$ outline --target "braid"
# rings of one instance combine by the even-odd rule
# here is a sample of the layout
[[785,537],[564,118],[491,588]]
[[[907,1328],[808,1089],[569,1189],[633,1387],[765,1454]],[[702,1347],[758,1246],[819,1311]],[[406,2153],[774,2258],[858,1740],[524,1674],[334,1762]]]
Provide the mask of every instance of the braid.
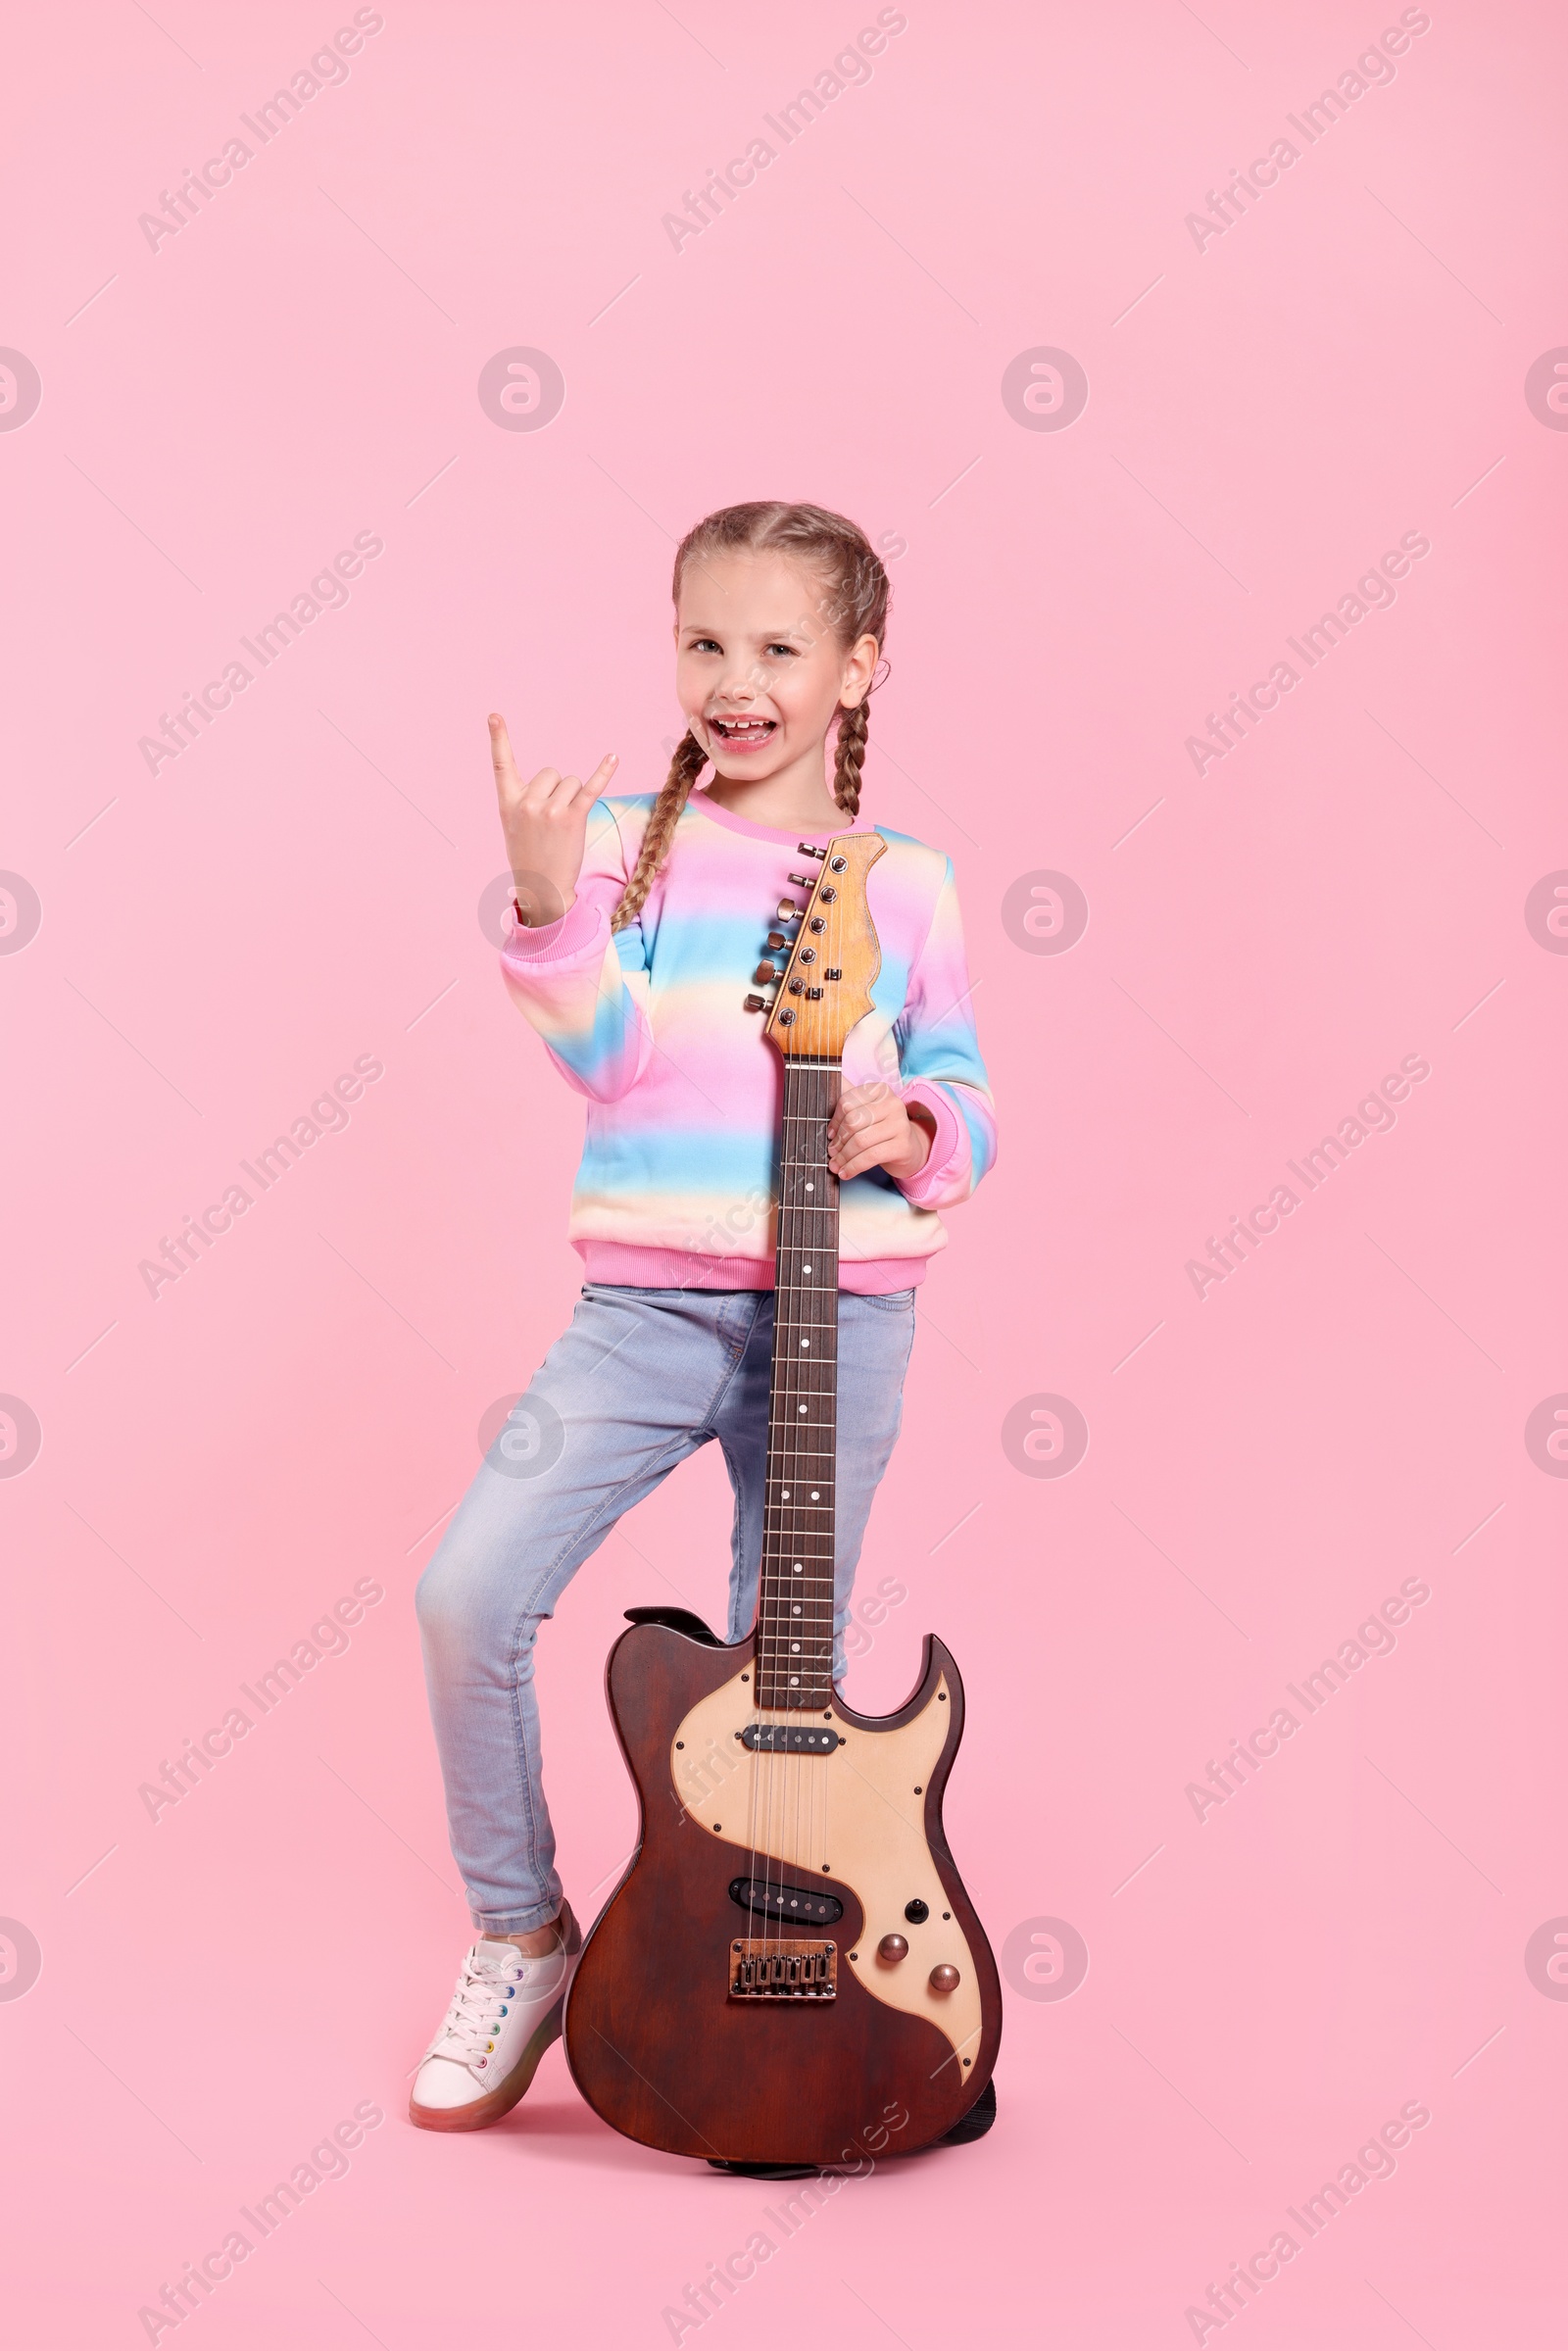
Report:
[[631,924],[640,914],[652,885],[666,860],[674,829],[708,756],[689,731],[678,745],[665,781],[652,810],[634,871],[612,915],[611,929],[615,933]]
[[840,710],[835,755],[834,799],[854,823],[858,814],[861,775],[868,736],[868,708],[863,700],[858,706]]

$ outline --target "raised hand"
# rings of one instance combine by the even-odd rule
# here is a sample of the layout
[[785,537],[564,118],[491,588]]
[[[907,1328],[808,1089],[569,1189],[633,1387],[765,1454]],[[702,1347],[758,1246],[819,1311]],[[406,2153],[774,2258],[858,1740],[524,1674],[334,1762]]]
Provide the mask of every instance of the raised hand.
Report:
[[546,766],[524,784],[516,768],[504,718],[493,712],[488,719],[502,831],[524,925],[535,928],[557,920],[572,906],[583,857],[587,818],[594,802],[608,786],[618,764],[617,755],[608,755],[585,782]]

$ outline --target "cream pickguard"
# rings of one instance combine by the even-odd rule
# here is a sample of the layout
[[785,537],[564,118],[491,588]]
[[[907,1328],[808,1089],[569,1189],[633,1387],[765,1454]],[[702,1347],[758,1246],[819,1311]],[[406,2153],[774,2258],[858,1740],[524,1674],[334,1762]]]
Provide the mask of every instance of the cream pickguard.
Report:
[[[736,1677],[694,1707],[677,1728],[670,1751],[671,1778],[678,1802],[695,1823],[744,1853],[766,1854],[809,1885],[826,1874],[854,1888],[865,1915],[859,1941],[842,1955],[867,1992],[890,2007],[929,2018],[947,2037],[959,2061],[976,2053],[982,2027],[980,1988],[971,1954],[950,1905],[924,1837],[924,1793],[949,1733],[947,1680],[941,1679],[923,1710],[897,1729],[868,1733],[832,1714],[832,1725],[845,1742],[827,1756],[754,1754],[738,1736],[758,1715],[750,1674]],[[878,1957],[878,1943],[891,1933],[907,1940],[908,1956],[893,1964]],[[929,1973],[941,1963],[958,1970],[957,1985],[945,1995],[930,1988]],[[924,1923],[908,1923],[905,1906],[915,1898],[928,1905]]]

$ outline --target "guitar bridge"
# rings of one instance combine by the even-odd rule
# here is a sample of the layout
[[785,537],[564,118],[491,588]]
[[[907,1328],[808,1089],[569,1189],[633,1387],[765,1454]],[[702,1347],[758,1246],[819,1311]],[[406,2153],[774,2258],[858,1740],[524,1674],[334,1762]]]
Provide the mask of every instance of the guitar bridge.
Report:
[[783,1946],[775,1940],[749,1937],[734,1940],[730,1946],[728,1990],[730,1998],[784,2000],[808,2002],[833,1999],[836,1995],[836,1946],[832,1941],[792,1940]]

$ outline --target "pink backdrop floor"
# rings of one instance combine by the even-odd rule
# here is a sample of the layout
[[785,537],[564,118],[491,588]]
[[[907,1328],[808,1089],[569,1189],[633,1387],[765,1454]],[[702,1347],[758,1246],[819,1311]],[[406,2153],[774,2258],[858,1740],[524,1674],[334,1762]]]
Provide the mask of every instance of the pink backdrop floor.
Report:
[[[392,1],[327,63],[328,12],[95,4],[12,24],[0,425],[4,511],[6,1229],[0,2058],[8,2134],[6,2337],[34,2351],[145,2341],[139,2315],[355,2111],[384,2118],[176,2331],[210,2347],[668,2342],[667,2309],[760,2229],[772,2258],[683,2341],[1175,2345],[1242,2329],[1256,2351],[1559,2341],[1565,2002],[1563,1249],[1561,718],[1563,21],[1544,0],[1368,6],[909,7],[879,12],[621,0],[589,11]],[[875,706],[867,809],[956,854],[1004,1154],[925,1291],[906,1425],[862,1569],[906,1587],[853,1670],[858,1703],[900,1699],[929,1625],[956,1648],[972,1704],[949,1825],[1009,1983],[992,2137],[852,2184],[787,2232],[772,2195],[618,2142],[577,2101],[558,2050],[512,2123],[470,2142],[416,2134],[402,2104],[464,1944],[410,1597],[496,1398],[516,1393],[568,1313],[579,1271],[561,1235],[580,1118],[502,995],[478,907],[500,865],[482,717],[501,707],[526,755],[658,781],[674,725],[664,599],[672,539],[713,504],[781,493],[850,510],[890,556],[894,676]],[[550,1781],[572,1895],[592,1908],[634,1831],[599,1677],[625,1604],[722,1605],[727,1496],[706,1458],[625,1524],[571,1592],[544,1660]],[[350,1114],[156,1298],[137,1269],[363,1055],[382,1068]],[[189,1794],[150,1818],[140,1788],[367,1580],[385,1596]],[[140,749],[359,533],[381,551],[175,758]],[[1185,2315],[1283,2229],[1298,2250],[1222,2327]],[[1281,1185],[1298,1202],[1220,1281],[1187,1270]],[[700,229],[664,222],[755,139],[777,151]],[[176,231],[142,225],[234,137],[253,153]],[[1296,1727],[1221,1802],[1188,1792],[1282,1708]],[[1210,722],[1283,662],[1298,678],[1227,747]],[[1089,1445],[1063,1476],[1040,1437],[1039,1397],[1081,1413]],[[298,74],[323,85],[263,141],[243,124]],[[766,124],[821,74],[845,86],[787,139]],[[1347,2200],[1313,2234],[1287,2216],[1342,2177]],[[1407,2109],[1429,2117],[1389,2159],[1355,2156]],[[1346,1153],[1312,1189],[1290,1171],[1328,1135]],[[1312,1708],[1289,1694],[1329,1658],[1345,1679]]]

